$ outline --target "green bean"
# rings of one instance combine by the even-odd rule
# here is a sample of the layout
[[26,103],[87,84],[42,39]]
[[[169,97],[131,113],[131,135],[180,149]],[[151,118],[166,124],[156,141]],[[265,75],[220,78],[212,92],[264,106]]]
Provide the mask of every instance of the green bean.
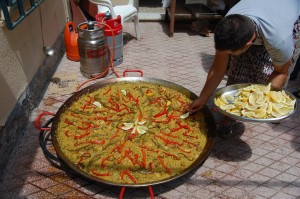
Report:
[[168,148],[162,144],[160,143],[155,139],[152,140],[153,142],[157,147],[162,149],[166,151],[169,151],[169,148]]
[[73,152],[78,152],[84,149],[89,150],[94,148],[96,146],[92,145],[91,145],[87,143],[87,145],[83,146],[82,147],[71,150],[67,150]]
[[190,157],[185,154],[181,153],[178,153],[178,155],[182,155],[187,159],[190,161],[194,161],[194,158]]
[[91,167],[94,162],[100,159],[101,155],[100,153],[95,155],[94,156],[88,163],[87,162],[86,169],[89,173],[91,168]]

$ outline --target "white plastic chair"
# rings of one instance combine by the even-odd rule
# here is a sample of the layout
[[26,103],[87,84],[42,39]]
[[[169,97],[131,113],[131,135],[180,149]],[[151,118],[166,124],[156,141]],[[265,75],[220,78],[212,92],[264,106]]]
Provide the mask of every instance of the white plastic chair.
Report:
[[[129,0],[127,5],[119,5],[113,6],[111,0],[89,0],[91,3],[96,4],[97,4],[98,8],[98,13],[104,13],[107,11],[105,10],[110,10],[111,15],[114,20],[119,14],[121,17],[121,21],[122,25],[127,21],[133,18],[134,24],[135,25],[136,37],[139,41],[140,39],[140,33],[139,24],[138,11],[136,7],[135,6],[135,0]],[[103,9],[103,7],[109,8],[107,9]]]

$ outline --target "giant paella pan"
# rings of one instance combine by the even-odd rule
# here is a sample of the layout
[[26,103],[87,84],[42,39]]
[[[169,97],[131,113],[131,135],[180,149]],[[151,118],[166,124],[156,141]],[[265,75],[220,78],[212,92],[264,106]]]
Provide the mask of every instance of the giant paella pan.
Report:
[[198,113],[190,115],[186,114],[186,108],[197,96],[187,89],[174,83],[155,78],[135,77],[126,77],[116,79],[104,80],[82,89],[70,97],[59,109],[54,118],[51,129],[51,136],[54,148],[61,162],[77,174],[89,180],[110,185],[126,187],[138,187],[154,185],[167,182],[183,176],[200,167],[208,157],[213,146],[215,134],[215,123],[210,110],[206,107]]

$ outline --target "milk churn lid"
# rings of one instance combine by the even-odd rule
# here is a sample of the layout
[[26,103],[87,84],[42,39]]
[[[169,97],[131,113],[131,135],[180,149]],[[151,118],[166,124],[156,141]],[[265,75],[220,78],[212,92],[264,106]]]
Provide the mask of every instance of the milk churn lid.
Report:
[[93,30],[94,28],[94,23],[91,21],[90,21],[87,23],[88,27],[87,26],[88,30]]

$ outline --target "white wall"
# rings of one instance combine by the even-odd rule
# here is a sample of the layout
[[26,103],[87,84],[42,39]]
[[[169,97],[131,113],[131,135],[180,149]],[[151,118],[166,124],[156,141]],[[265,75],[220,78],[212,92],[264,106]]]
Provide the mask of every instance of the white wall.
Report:
[[4,126],[7,119],[19,99],[37,71],[43,62],[45,58],[43,51],[43,43],[47,46],[52,46],[56,40],[58,36],[63,30],[67,19],[65,5],[66,0],[46,0],[28,16],[13,30],[8,30],[5,26],[0,28],[0,95],[0,126]]

